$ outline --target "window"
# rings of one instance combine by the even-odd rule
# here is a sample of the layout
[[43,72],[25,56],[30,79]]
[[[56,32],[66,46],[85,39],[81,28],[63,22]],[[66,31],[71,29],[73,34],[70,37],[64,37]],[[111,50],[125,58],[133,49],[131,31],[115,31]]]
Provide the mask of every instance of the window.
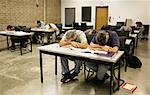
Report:
[[82,21],[86,21],[91,22],[91,7],[82,7]]

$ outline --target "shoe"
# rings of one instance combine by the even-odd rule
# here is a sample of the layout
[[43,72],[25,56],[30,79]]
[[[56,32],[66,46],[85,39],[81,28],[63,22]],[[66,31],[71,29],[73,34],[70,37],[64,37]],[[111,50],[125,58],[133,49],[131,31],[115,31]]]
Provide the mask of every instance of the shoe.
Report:
[[103,76],[105,77],[101,80],[100,81],[97,77],[97,75],[92,79],[95,81],[96,83],[96,81],[101,84],[102,83],[106,82],[104,81],[106,80],[110,77],[107,73]]
[[104,80],[99,80],[97,77],[96,75],[95,77],[88,81],[92,81],[94,84],[99,85],[103,84],[104,82]]
[[73,72],[70,77],[72,78],[70,79],[74,79],[77,75],[78,77],[78,73],[74,72]]
[[110,77],[107,73],[104,75],[103,81],[104,80],[105,81],[106,80]]
[[24,47],[22,48],[26,48],[27,46],[27,42],[26,42],[20,46]]
[[13,46],[11,46],[11,50],[15,50],[16,48]]
[[67,74],[63,74],[63,79],[62,77],[61,82],[66,83],[70,81],[71,79],[71,74],[69,73],[65,73]]

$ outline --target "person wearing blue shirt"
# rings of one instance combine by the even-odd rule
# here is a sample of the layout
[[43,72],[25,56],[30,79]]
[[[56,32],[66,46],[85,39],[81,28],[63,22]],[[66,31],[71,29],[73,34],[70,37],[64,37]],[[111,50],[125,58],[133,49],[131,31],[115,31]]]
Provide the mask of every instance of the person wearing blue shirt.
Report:
[[[89,49],[96,50],[104,51],[109,52],[116,53],[118,50],[120,45],[118,36],[116,32],[114,31],[110,31],[108,32],[100,30],[97,34],[97,35],[94,36],[89,46]],[[110,66],[104,64],[100,64],[100,62],[96,63],[89,62],[85,62],[86,66],[92,69],[96,72],[96,77],[94,79],[104,82],[109,76],[107,73],[107,72],[110,67]]]

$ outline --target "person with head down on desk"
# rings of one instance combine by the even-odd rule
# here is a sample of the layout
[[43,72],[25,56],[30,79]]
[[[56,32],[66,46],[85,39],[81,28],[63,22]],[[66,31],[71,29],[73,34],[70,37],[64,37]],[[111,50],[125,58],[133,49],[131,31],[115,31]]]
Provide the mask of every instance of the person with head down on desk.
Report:
[[[59,45],[62,47],[69,48],[69,47],[82,48],[87,48],[88,44],[87,41],[86,36],[83,31],[77,30],[70,30],[66,32],[63,37],[60,41]],[[61,63],[62,71],[63,79],[62,77],[61,82],[66,83],[64,82],[68,82],[73,79],[77,76],[78,76],[79,72],[80,72],[80,68],[82,64],[82,60],[78,60],[73,58],[74,57],[68,57],[70,58],[66,57],[61,57],[60,60],[61,58]],[[74,71],[73,73],[70,73],[68,62],[68,58],[69,60],[73,60],[75,62],[75,66]]]
[[[116,53],[118,50],[120,45],[119,40],[117,33],[113,31],[108,31],[110,32],[99,30],[101,31],[98,31],[97,35],[94,36],[88,48],[94,50],[106,51],[107,52]],[[95,80],[98,82],[99,80],[102,84],[108,77],[109,79],[109,74],[108,76],[107,72],[110,67],[110,66],[103,64],[99,63],[101,62],[95,63],[89,62],[85,62],[86,66],[95,71],[96,73],[96,75],[94,79]]]

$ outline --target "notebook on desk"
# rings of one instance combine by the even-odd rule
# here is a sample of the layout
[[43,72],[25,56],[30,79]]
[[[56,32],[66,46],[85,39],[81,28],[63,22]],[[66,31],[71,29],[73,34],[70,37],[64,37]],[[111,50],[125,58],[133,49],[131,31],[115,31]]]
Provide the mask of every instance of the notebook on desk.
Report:
[[107,52],[107,54],[101,53],[94,53],[94,54],[102,56],[111,57],[115,54],[111,52]]
[[111,52],[101,51],[96,51],[88,49],[82,49],[78,48],[70,47],[71,50],[80,51],[78,52],[87,53],[94,54],[102,56],[111,57],[115,54]]

